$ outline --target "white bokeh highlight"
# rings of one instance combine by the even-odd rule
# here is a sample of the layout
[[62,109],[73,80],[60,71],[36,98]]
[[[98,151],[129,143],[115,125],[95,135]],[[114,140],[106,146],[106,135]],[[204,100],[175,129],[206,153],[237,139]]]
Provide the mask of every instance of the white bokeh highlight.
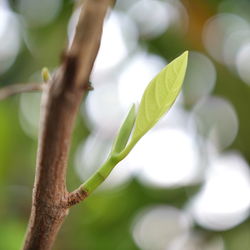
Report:
[[179,1],[170,1],[148,0],[135,1],[135,2],[129,9],[128,13],[135,21],[138,27],[139,32],[141,37],[151,38],[156,37],[160,35],[166,31],[169,27],[174,25],[177,26],[181,26],[182,23],[182,29],[185,23],[187,16],[185,11],[183,7]]
[[135,242],[140,249],[145,250],[163,250],[167,249],[170,244],[175,238],[189,230],[192,224],[189,216],[184,212],[173,207],[162,205],[154,205],[156,206],[149,207],[139,212],[134,221],[132,228],[132,234]]
[[223,55],[225,64],[229,67],[229,69],[233,71],[233,72],[237,72],[237,68],[239,70],[241,66],[245,67],[243,66],[245,65],[241,65],[241,62],[238,62],[238,54],[241,53],[242,49],[246,45],[250,43],[250,30],[249,28],[247,29],[243,29],[237,30],[231,33],[226,39],[224,43],[223,50]]
[[182,128],[166,128],[159,128],[149,132],[142,138],[124,161],[126,165],[137,173],[139,179],[143,184],[156,187],[164,187],[183,186],[199,181],[198,171],[199,173],[199,153],[192,134],[190,130],[186,130]]
[[250,72],[249,68],[250,62],[250,39],[249,42],[243,45],[238,52],[236,59],[236,63],[237,71],[240,77],[243,81],[249,85],[250,85]]
[[201,99],[195,106],[193,110],[193,119],[196,124],[198,128],[199,133],[209,140],[221,150],[227,147],[232,144],[234,140],[237,135],[239,126],[238,118],[235,110],[232,104],[227,100],[223,98],[219,97],[212,96],[208,96],[208,97]]
[[144,92],[144,91],[149,83],[162,69],[167,63],[161,57],[154,55],[146,53],[147,52],[138,51],[128,62],[120,73],[118,81],[119,87],[118,89],[119,93],[119,97],[121,105],[126,109],[133,103],[139,103]]
[[[97,74],[103,74],[117,66],[125,60],[128,55],[137,47],[138,39],[138,34],[137,29],[134,23],[131,18],[123,13],[115,10],[111,11],[113,12],[109,12],[105,20],[103,30],[100,47],[95,63],[92,74],[95,76]],[[74,34],[77,22],[79,18],[80,12],[80,7],[73,13],[68,26],[68,36],[71,45]]]
[[228,153],[220,156],[212,161],[207,171],[205,184],[193,200],[189,208],[190,211],[197,222],[204,227],[213,230],[227,230],[237,225],[246,219],[249,215],[250,203],[250,171],[248,165],[242,156],[238,153]]
[[22,128],[25,133],[32,138],[37,138],[38,134],[38,130],[40,117],[40,112],[41,94],[39,93],[24,93],[20,95],[19,115],[20,121],[20,123]]
[[19,53],[21,40],[20,35],[20,27],[18,18],[9,8],[6,2],[7,1],[1,1],[0,4],[0,74],[1,74],[7,71],[13,64],[18,54]]
[[188,66],[185,78],[183,85],[183,93],[185,97],[186,103],[192,104],[196,102],[201,98],[209,95],[212,91],[215,85],[216,81],[216,70],[214,65],[210,59],[202,53],[191,51],[189,53],[189,57]]
[[211,56],[219,62],[221,63],[225,63],[225,46],[224,48],[225,42],[231,34],[237,31],[241,30],[245,30],[249,29],[249,25],[247,21],[241,17],[237,15],[228,13],[221,13],[214,16],[207,21],[204,27],[203,34],[203,42],[205,47]]
[[206,234],[204,234],[196,232],[189,232],[187,233],[182,235],[173,240],[173,242],[169,245],[171,246],[164,250],[225,250],[223,239],[218,236],[214,236],[212,239],[208,238]]
[[[99,86],[94,91],[90,93],[86,102],[86,112],[89,119],[89,127],[94,131],[98,130],[101,131],[103,137],[108,138],[112,138],[116,132],[119,128],[128,110],[125,111],[120,104],[119,101],[117,85],[113,82],[110,82]],[[82,111],[85,113],[85,110]]]
[[62,0],[45,0],[41,1],[37,0],[21,0],[19,1],[18,2],[18,7],[20,12],[23,16],[29,26],[42,26],[47,25],[55,19],[58,15],[62,5]]

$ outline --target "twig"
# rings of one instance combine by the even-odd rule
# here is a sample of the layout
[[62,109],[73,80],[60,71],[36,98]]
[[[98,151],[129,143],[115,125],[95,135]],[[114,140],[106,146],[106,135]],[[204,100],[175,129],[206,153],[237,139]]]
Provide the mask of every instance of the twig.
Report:
[[16,84],[1,88],[0,91],[0,100],[6,99],[7,98],[13,95],[19,94],[20,93],[29,92],[40,91],[43,89],[44,85],[45,84],[33,83],[30,83],[26,84]]
[[86,0],[82,8],[81,13],[72,46],[69,51],[65,53],[62,65],[59,69],[48,82],[45,87],[42,97],[41,110],[40,133],[37,157],[35,183],[34,185],[32,209],[28,229],[24,246],[24,250],[47,250],[51,249],[56,236],[68,212],[68,207],[84,199],[87,194],[82,192],[80,194],[76,191],[69,194],[66,188],[65,179],[69,151],[72,132],[76,116],[83,96],[88,89],[89,77],[99,48],[102,31],[103,21],[109,6],[111,0]]

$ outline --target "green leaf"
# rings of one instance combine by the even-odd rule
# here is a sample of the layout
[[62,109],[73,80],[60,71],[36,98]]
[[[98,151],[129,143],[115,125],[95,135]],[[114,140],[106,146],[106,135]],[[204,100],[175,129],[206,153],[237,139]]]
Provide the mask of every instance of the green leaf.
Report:
[[[188,56],[188,52],[185,52],[169,64],[151,81],[145,91],[140,104],[137,118],[135,112],[135,106],[133,105],[128,114],[117,136],[110,155],[104,164],[85,182],[80,186],[85,192],[90,193],[94,191],[108,176],[112,170],[121,160],[125,158],[140,138],[149,130],[153,127],[158,120],[162,117],[164,113],[168,111],[174,102],[180,91],[184,78],[187,66]],[[127,145],[131,132],[134,126],[135,123],[135,127],[130,141]]]
[[138,113],[135,124],[135,129],[131,141],[137,141],[149,130],[154,126],[157,122],[170,108],[173,104],[179,93],[183,82],[187,66],[188,57],[188,53],[187,51],[167,65],[149,84],[144,93],[139,107]]
[[111,153],[112,154],[116,153],[120,153],[125,147],[126,146],[132,130],[134,125],[135,119],[136,118],[135,105],[133,104],[128,114],[121,127],[113,145],[113,147]]
[[187,51],[167,65],[149,84],[144,92],[139,108],[135,123],[135,128],[132,135],[131,139],[128,145],[120,153],[118,158],[121,160],[125,158],[134,146],[144,134],[154,126],[158,121],[170,108],[173,104],[179,93],[185,76],[187,65],[188,57],[188,53]]

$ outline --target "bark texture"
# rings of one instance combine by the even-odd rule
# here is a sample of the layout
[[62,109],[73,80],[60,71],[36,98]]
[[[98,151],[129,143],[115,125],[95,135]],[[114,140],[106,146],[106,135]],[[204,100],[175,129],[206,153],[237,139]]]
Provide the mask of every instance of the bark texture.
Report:
[[36,173],[33,194],[32,209],[23,250],[47,250],[51,249],[57,234],[65,218],[68,213],[69,207],[83,200],[88,195],[80,188],[71,193],[68,192],[66,186],[66,172],[72,132],[74,125],[76,116],[84,93],[88,90],[89,77],[99,48],[102,31],[103,21],[110,4],[110,0],[85,0],[82,8],[80,17],[71,48],[64,55],[62,64],[57,72],[46,85],[42,96],[41,111],[40,129],[36,168]]

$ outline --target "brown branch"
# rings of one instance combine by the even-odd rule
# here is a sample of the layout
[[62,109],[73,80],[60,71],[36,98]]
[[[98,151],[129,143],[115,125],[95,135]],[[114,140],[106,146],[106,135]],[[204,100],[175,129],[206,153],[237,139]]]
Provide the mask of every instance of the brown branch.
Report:
[[13,95],[19,94],[20,93],[29,92],[40,91],[43,89],[44,85],[45,84],[33,83],[30,83],[26,84],[16,84],[1,88],[0,91],[0,100],[6,99],[7,98]]
[[86,0],[82,9],[72,46],[69,51],[65,54],[62,65],[46,85],[42,98],[41,109],[40,133],[37,157],[35,183],[34,185],[32,209],[28,229],[24,246],[25,250],[50,250],[59,230],[68,212],[68,207],[79,202],[85,198],[87,194],[78,190],[69,194],[66,188],[65,180],[68,157],[72,132],[75,120],[82,98],[88,87],[89,77],[99,48],[102,31],[103,21],[111,0]]

